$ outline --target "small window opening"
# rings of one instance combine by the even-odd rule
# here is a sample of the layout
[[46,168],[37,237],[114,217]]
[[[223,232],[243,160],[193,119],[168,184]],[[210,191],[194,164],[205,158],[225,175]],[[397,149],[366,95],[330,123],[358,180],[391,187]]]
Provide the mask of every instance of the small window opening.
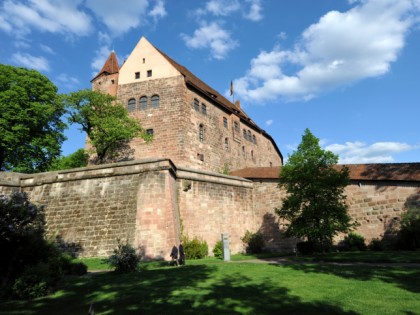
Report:
[[147,70],[147,77],[152,77],[152,70]]
[[229,142],[228,138],[225,138],[224,143],[225,150],[228,150],[229,148]]
[[234,122],[234,128],[235,132],[238,132],[239,134],[239,130],[240,131],[238,122]]
[[195,111],[199,111],[199,103],[198,99],[194,99],[194,107]]
[[202,114],[205,115],[207,114],[207,109],[206,105],[202,103]]
[[140,72],[135,72],[135,79],[140,79]]
[[147,129],[146,132],[147,135],[153,135],[154,133],[154,129]]
[[226,117],[223,117],[223,124],[225,128],[228,128],[228,122]]
[[113,78],[111,81],[111,84],[115,84],[115,80]]
[[144,65],[145,63],[145,58],[142,59],[143,63]]
[[244,139],[247,139],[247,133],[245,129],[243,129],[243,135]]
[[204,137],[204,128],[202,124],[200,124],[199,127],[199,140],[202,144],[203,143]]

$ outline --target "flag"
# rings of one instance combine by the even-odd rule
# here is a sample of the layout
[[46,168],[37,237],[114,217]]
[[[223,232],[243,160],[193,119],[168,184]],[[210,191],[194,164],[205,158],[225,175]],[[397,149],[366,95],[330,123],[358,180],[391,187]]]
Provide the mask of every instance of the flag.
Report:
[[233,82],[231,79],[230,88],[230,95],[232,96],[234,92]]

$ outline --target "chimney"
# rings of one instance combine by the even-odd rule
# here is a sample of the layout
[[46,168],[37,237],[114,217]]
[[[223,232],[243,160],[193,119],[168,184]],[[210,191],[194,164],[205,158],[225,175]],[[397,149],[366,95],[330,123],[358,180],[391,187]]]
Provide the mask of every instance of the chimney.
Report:
[[235,102],[235,106],[238,108],[241,108],[240,104],[240,100],[236,100]]

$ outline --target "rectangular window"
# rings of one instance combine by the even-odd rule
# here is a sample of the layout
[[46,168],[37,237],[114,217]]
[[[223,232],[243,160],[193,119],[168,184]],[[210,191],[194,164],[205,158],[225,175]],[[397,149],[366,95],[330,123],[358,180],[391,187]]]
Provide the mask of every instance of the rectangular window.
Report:
[[223,117],[223,124],[225,128],[228,128],[228,122],[226,117]]
[[243,129],[243,135],[244,139],[247,139],[247,133],[245,129]]
[[207,114],[207,109],[206,105],[202,103],[202,114],[205,115]]
[[235,132],[238,132],[239,134],[239,129],[240,131],[239,126],[238,122],[234,122],[234,128]]
[[135,72],[135,79],[140,79],[140,72]]
[[195,111],[199,111],[199,103],[198,99],[194,99],[194,107]]
[[147,70],[147,77],[152,77],[152,70]]
[[145,63],[145,58],[142,59],[143,63],[144,65]]
[[154,130],[152,129],[147,129],[146,131],[147,135],[153,135],[154,134]]

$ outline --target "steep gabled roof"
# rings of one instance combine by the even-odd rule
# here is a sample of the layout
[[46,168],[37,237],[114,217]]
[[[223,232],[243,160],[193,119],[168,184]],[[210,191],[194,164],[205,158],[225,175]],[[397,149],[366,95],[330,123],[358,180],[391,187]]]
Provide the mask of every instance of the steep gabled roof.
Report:
[[231,102],[218,92],[212,88],[196,76],[190,71],[185,67],[181,65],[175,61],[159,49],[155,47],[168,61],[168,62],[184,76],[186,83],[193,87],[211,99],[220,106],[229,112],[235,114],[248,124],[264,135],[270,140],[283,161],[283,157],[275,142],[272,137],[268,134],[255,123],[242,109]]
[[[397,181],[416,182],[420,182],[420,163],[379,163],[377,164],[358,164],[336,165],[335,168],[339,170],[344,166],[347,166],[349,170],[349,176],[351,180],[356,181]],[[241,177],[249,179],[279,179],[280,167],[254,167],[252,168],[246,168],[230,172],[229,175]]]
[[97,75],[91,80],[91,82],[95,80],[98,77],[103,74],[112,74],[119,73],[119,67],[117,57],[115,52],[113,50],[108,57],[104,65]]

